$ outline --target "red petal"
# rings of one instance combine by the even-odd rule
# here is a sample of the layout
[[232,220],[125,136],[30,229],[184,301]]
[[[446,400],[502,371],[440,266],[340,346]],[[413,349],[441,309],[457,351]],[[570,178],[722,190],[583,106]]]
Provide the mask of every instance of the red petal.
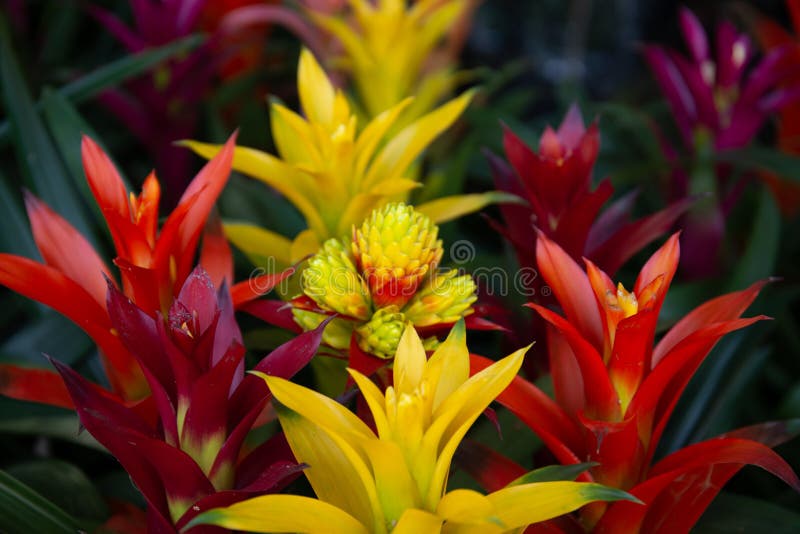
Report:
[[138,364],[122,345],[119,339],[111,332],[111,325],[106,310],[98,304],[86,290],[54,268],[36,262],[19,256],[0,254],[0,284],[31,299],[51,307],[77,324],[93,339],[100,349],[104,360],[105,369],[114,390],[122,393],[129,399],[141,398],[147,391],[147,386]]
[[653,366],[657,365],[666,354],[678,343],[694,332],[706,326],[716,323],[737,319],[750,305],[769,280],[765,280],[754,283],[746,289],[717,297],[702,304],[693,310],[672,327],[657,345],[653,353]]
[[584,272],[573,259],[568,256],[560,246],[549,239],[541,232],[537,230],[537,263],[542,276],[550,287],[569,320],[593,346],[602,349],[603,343],[602,324],[594,294],[588,279]]
[[35,242],[46,264],[53,267],[85,289],[101,307],[105,305],[107,287],[103,276],[111,278],[109,270],[88,241],[68,222],[31,194],[25,191],[25,203]]
[[614,344],[608,364],[608,374],[621,400],[623,413],[636,392],[644,377],[650,370],[650,362],[658,314],[655,310],[644,310],[621,321],[617,326]]
[[236,284],[231,289],[232,297],[235,308],[239,309],[250,302],[270,292],[276,286],[295,273],[295,267],[291,267],[281,272],[277,273],[262,274]]
[[[366,352],[360,348],[356,340],[356,335],[354,332],[350,339],[348,368],[358,371],[366,376],[370,376],[382,368],[388,366],[389,360],[382,359]],[[348,382],[352,379],[348,378]]]
[[575,259],[579,258],[584,254],[588,241],[590,230],[601,208],[613,193],[613,187],[608,179],[604,179],[593,192],[581,191],[571,199],[561,215],[555,228],[551,231],[547,231],[547,226],[543,227],[552,240],[559,244],[569,256]]
[[101,148],[90,137],[83,135],[81,144],[83,164],[88,183],[102,211],[111,210],[130,220],[131,216],[128,195],[123,182],[113,163]]
[[298,334],[302,332],[302,328],[295,322],[292,312],[292,304],[290,303],[278,300],[262,300],[264,299],[245,303],[240,310],[248,313],[268,323],[278,327]]
[[635,414],[640,423],[640,432],[645,440],[652,433],[648,446],[651,457],[667,421],[681,394],[694,373],[719,339],[724,335],[735,330],[743,328],[767,317],[757,317],[712,324],[693,333],[678,343],[653,369],[640,386],[627,411],[628,415]]
[[224,233],[219,215],[215,214],[210,217],[205,226],[199,263],[209,275],[214,286],[220,288],[224,280],[229,287],[233,284],[234,270],[232,252]]
[[75,407],[59,375],[50,370],[30,368],[26,368],[9,364],[0,364],[0,394],[15,399],[41,403],[71,409]]
[[197,378],[193,383],[181,437],[193,446],[202,449],[211,438],[227,437],[228,423],[232,425],[239,422],[229,418],[228,398],[234,375],[244,355],[244,348],[239,345],[232,345],[223,358],[208,371]]
[[[260,361],[253,369],[271,376],[277,376],[287,379],[291,378],[311,361],[319,347],[324,329],[331,319],[324,321],[315,329],[301,334],[281,345]],[[252,406],[265,399],[269,398],[270,394],[264,380],[257,376],[248,374],[242,381],[232,397],[232,420],[238,420],[244,418]]]
[[169,445],[157,438],[155,432],[150,428],[130,410],[100,394],[86,380],[69,368],[56,361],[52,361],[63,378],[76,406],[81,422],[91,434],[113,454],[126,470],[151,507],[157,510],[165,517],[169,517],[166,499],[191,503],[206,495],[215,492],[211,484],[194,461],[186,453]]
[[646,46],[643,51],[646,61],[649,65],[661,89],[668,101],[672,109],[674,118],[687,142],[692,143],[692,129],[697,118],[697,110],[695,101],[681,73],[676,65],[661,46]]
[[679,13],[680,25],[683,36],[696,63],[701,63],[709,58],[709,48],[706,33],[699,21],[692,11],[682,6]]
[[639,438],[637,422],[633,417],[618,422],[598,421],[581,417],[581,422],[587,431],[584,433],[585,449],[587,454],[583,461],[598,462],[597,466],[591,469],[594,481],[612,487],[626,489],[631,487],[639,480],[642,473],[646,468],[645,460],[647,452]]
[[680,255],[679,233],[675,233],[652,255],[642,269],[641,269],[634,286],[634,292],[638,295],[652,282],[663,275],[663,281],[660,285],[660,289],[655,303],[652,309],[658,314],[665,295],[670,285],[676,271]]
[[483,489],[488,492],[493,492],[503,488],[526,473],[525,469],[515,462],[490,448],[474,440],[466,439],[461,444],[456,453],[455,460],[458,465],[480,484]]
[[[563,464],[580,463],[579,457],[583,457],[583,442],[580,430],[563,410],[549,397],[534,385],[517,375],[511,383],[497,398],[498,402],[513,412],[538,435]],[[478,355],[470,354],[470,374],[473,375],[493,364],[493,361]]]
[[[601,356],[593,346],[564,318],[539,305],[530,303],[526,306],[533,308],[547,321],[563,335],[571,348],[580,369],[587,404],[586,411],[588,416],[600,419],[613,419],[620,414],[617,395],[613,388]],[[556,359],[560,356],[556,354]]]
[[169,217],[162,228],[162,233],[172,237],[162,245],[160,238],[157,247],[157,260],[162,267],[168,264],[169,258],[174,258],[177,263],[177,279],[187,275],[194,263],[195,249],[203,227],[218,197],[229,178],[237,134],[235,132],[228,140],[221,151],[203,167],[184,192],[176,209]]
[[[642,249],[668,231],[679,217],[694,203],[695,198],[687,198],[672,204],[666,208],[648,216],[620,227],[607,239],[600,241],[594,241],[596,245],[587,252],[587,256],[595,261],[605,272],[614,273],[629,259]],[[593,242],[590,238],[589,243]]]
[[564,144],[570,150],[574,150],[579,144],[584,136],[586,130],[581,112],[579,106],[574,102],[570,107],[561,124],[558,129],[558,136]]
[[562,333],[549,324],[545,323],[546,333],[546,349],[549,362],[550,372],[556,402],[569,416],[576,420],[579,413],[586,409],[587,404],[584,380],[577,360],[573,350]]
[[663,532],[688,532],[714,497],[729,478],[745,465],[756,465],[779,477],[796,490],[800,490],[800,481],[789,465],[770,448],[751,440],[726,438],[717,438],[689,446],[674,453],[655,465],[648,479],[629,492],[643,501],[644,505],[622,502],[613,503],[595,529],[596,533]]

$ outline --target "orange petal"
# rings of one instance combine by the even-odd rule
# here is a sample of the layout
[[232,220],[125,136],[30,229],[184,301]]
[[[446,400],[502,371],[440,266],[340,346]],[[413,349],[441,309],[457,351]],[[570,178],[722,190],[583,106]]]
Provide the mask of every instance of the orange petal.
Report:
[[85,289],[101,307],[105,308],[107,288],[103,275],[111,279],[109,270],[88,241],[68,222],[33,195],[26,192],[25,203],[36,244],[46,264],[53,267]]
[[602,322],[593,291],[587,276],[574,260],[557,244],[549,239],[543,232],[537,231],[536,259],[540,271],[545,281],[550,287],[570,322],[574,324],[585,338],[600,351],[603,347]]

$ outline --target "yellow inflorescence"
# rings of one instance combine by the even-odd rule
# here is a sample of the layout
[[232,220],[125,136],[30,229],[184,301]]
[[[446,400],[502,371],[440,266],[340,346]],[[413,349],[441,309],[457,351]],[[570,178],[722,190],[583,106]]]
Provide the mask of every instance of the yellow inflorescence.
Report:
[[381,307],[389,305],[403,306],[413,296],[424,277],[435,269],[443,254],[442,241],[437,239],[438,227],[427,217],[415,211],[412,207],[399,202],[374,211],[361,227],[353,232],[352,252],[369,286],[377,306]]
[[[352,240],[346,244],[336,238],[326,241],[321,250],[311,258],[302,276],[303,291],[320,309],[341,314],[325,332],[325,341],[336,348],[346,348],[349,344],[348,335],[353,331],[360,349],[382,358],[391,358],[396,350],[399,339],[407,322],[422,327],[450,324],[473,312],[471,305],[476,301],[474,282],[469,275],[460,275],[453,269],[438,271],[437,267],[443,253],[442,242],[438,238],[438,227],[428,218],[403,203],[393,203],[373,212],[361,226],[352,230]],[[324,316],[313,311],[295,310],[295,321],[306,330],[318,326]]]

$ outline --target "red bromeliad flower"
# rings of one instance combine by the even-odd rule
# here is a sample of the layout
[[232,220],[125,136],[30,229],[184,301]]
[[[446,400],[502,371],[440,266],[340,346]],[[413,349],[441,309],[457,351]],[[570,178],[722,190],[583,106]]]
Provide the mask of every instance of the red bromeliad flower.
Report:
[[[573,104],[557,131],[547,126],[540,139],[539,151],[535,152],[510,130],[506,128],[504,135],[504,147],[510,166],[491,154],[489,159],[497,189],[511,193],[527,200],[529,205],[503,204],[499,206],[506,226],[493,225],[509,240],[514,249],[521,268],[535,274],[539,272],[536,259],[536,229],[557,243],[576,261],[583,256],[590,258],[604,269],[612,273],[637,252],[669,229],[675,221],[689,206],[692,200],[685,199],[642,219],[630,221],[630,213],[638,193],[634,191],[625,195],[600,212],[614,191],[609,179],[602,180],[596,189],[592,190],[592,174],[600,146],[600,135],[596,121],[586,128],[578,107]],[[539,318],[517,318],[518,324],[514,331],[526,333],[526,337],[515,341],[521,344],[544,337],[544,322]],[[543,279],[538,275],[519,278],[526,286],[524,290],[538,302],[545,304],[552,302],[552,297],[542,293]],[[538,373],[541,358],[529,358],[525,362],[526,372],[531,376]],[[540,342],[532,348],[535,355],[544,354],[544,348]]]
[[[128,193],[111,160],[90,138],[84,137],[82,146],[84,167],[90,187],[107,222],[117,253],[114,263],[119,269],[123,292],[151,317],[166,316],[192,269],[203,229],[216,200],[227,181],[230,172],[235,136],[231,136],[223,151],[203,168],[188,187],[176,209],[170,214],[159,231],[158,226],[159,183],[153,173],[148,177],[139,196]],[[147,381],[135,358],[122,343],[117,332],[113,329],[106,304],[107,280],[113,280],[109,268],[85,238],[65,220],[32,195],[27,194],[26,203],[35,241],[45,263],[9,254],[0,254],[0,283],[21,294],[54,308],[80,326],[97,344],[113,394],[125,401],[136,402],[150,394]],[[72,403],[58,375],[50,371],[24,368],[12,365],[0,365],[0,393],[15,398],[71,408]],[[204,235],[200,261],[216,285],[232,279],[232,259],[225,238],[212,226]],[[244,282],[233,287],[234,303],[240,304],[257,296],[256,287],[264,291],[272,288],[266,279],[256,283]]]
[[[301,471],[282,437],[272,439],[250,451],[244,450],[244,440],[269,401],[269,391],[261,378],[245,374],[241,333],[235,321],[233,303],[225,282],[217,293],[209,276],[198,266],[186,280],[166,314],[156,313],[156,317],[130,300],[109,281],[107,307],[111,325],[120,341],[138,363],[152,392],[157,414],[156,422],[146,420],[119,399],[111,398],[93,384],[62,364],[52,360],[62,377],[77,410],[82,425],[119,460],[147,502],[147,533],[176,533],[198,513],[279,489]],[[255,370],[288,379],[308,363],[319,346],[324,325],[316,330],[302,334],[278,348],[256,365]],[[197,527],[189,532],[220,532],[206,527]]]
[[503,204],[499,205],[507,226],[501,230],[514,247],[522,267],[535,267],[536,240],[533,234],[534,227],[556,242],[573,258],[588,257],[610,272],[614,272],[628,259],[667,230],[687,206],[688,202],[679,203],[641,220],[627,222],[636,193],[628,194],[611,205],[598,217],[601,209],[614,192],[613,187],[607,177],[592,191],[592,174],[600,146],[600,136],[596,121],[586,129],[578,106],[573,105],[556,132],[549,125],[541,135],[538,153],[527,146],[507,127],[504,133],[504,146],[511,168],[497,157],[489,156],[496,187],[526,199],[530,205]]
[[[800,0],[787,0],[786,4],[790,15],[794,32],[794,36],[776,22],[764,16],[757,16],[755,34],[761,46],[769,54],[789,47],[800,48]],[[795,102],[785,106],[780,110],[778,126],[778,147],[789,154],[800,155],[800,102]],[[797,213],[800,203],[800,187],[795,183],[771,174],[763,174],[764,178],[774,194],[776,200],[786,215],[791,216]],[[786,87],[792,87],[800,84],[800,69],[786,79]]]
[[[740,318],[765,283],[705,302],[677,323],[655,344],[656,319],[680,258],[677,233],[647,261],[630,293],[620,284],[616,286],[604,272],[586,259],[586,272],[560,247],[540,232],[537,245],[537,260],[542,275],[563,310],[565,317],[537,304],[530,304],[548,323],[548,350],[555,396],[555,402],[533,385],[518,377],[498,399],[535,431],[561,463],[597,462],[584,478],[628,491],[646,503],[642,506],[629,506],[624,503],[583,508],[581,520],[585,528],[594,532],[687,532],[723,485],[741,466],[750,463],[764,467],[800,491],[800,481],[789,466],[768,447],[787,437],[775,431],[760,436],[763,426],[694,444],[653,464],[652,460],[662,433],[683,389],[720,337],[766,317]],[[503,486],[525,471],[503,460],[503,474],[496,476],[476,468],[481,480],[491,487]],[[473,372],[486,367],[491,361],[474,355]]]
[[664,141],[666,157],[676,165],[670,179],[670,195],[674,198],[684,198],[689,194],[705,193],[711,195],[697,204],[684,221],[684,244],[688,253],[682,258],[682,266],[691,276],[707,276],[716,272],[725,226],[725,217],[739,198],[744,182],[733,183],[729,166],[717,165],[713,157],[714,153],[741,148],[749,144],[770,115],[800,100],[800,49],[796,46],[783,46],[770,51],[761,61],[754,63],[751,40],[727,21],[719,22],[716,35],[716,60],[712,56],[707,34],[691,10],[683,8],[680,13],[680,26],[691,56],[687,58],[674,51],[655,45],[647,45],[644,50],[645,57],[668,102],[687,149],[694,157],[693,167],[686,168],[678,164],[676,151]]

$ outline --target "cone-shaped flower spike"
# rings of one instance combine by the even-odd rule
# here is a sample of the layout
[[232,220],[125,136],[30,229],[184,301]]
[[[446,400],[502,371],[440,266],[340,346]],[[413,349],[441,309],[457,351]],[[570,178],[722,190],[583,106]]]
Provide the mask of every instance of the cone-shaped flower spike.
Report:
[[437,268],[443,253],[442,242],[438,238],[438,228],[429,218],[403,203],[393,203],[373,212],[360,227],[352,229],[352,239],[346,244],[337,239],[328,239],[319,252],[312,257],[302,275],[304,296],[296,300],[295,319],[305,329],[316,327],[324,318],[323,312],[339,314],[344,317],[335,319],[326,331],[325,342],[336,348],[349,348],[351,333],[362,350],[385,359],[393,357],[406,322],[422,327],[434,327],[452,324],[460,318],[472,314],[476,288],[472,278],[455,270]]

